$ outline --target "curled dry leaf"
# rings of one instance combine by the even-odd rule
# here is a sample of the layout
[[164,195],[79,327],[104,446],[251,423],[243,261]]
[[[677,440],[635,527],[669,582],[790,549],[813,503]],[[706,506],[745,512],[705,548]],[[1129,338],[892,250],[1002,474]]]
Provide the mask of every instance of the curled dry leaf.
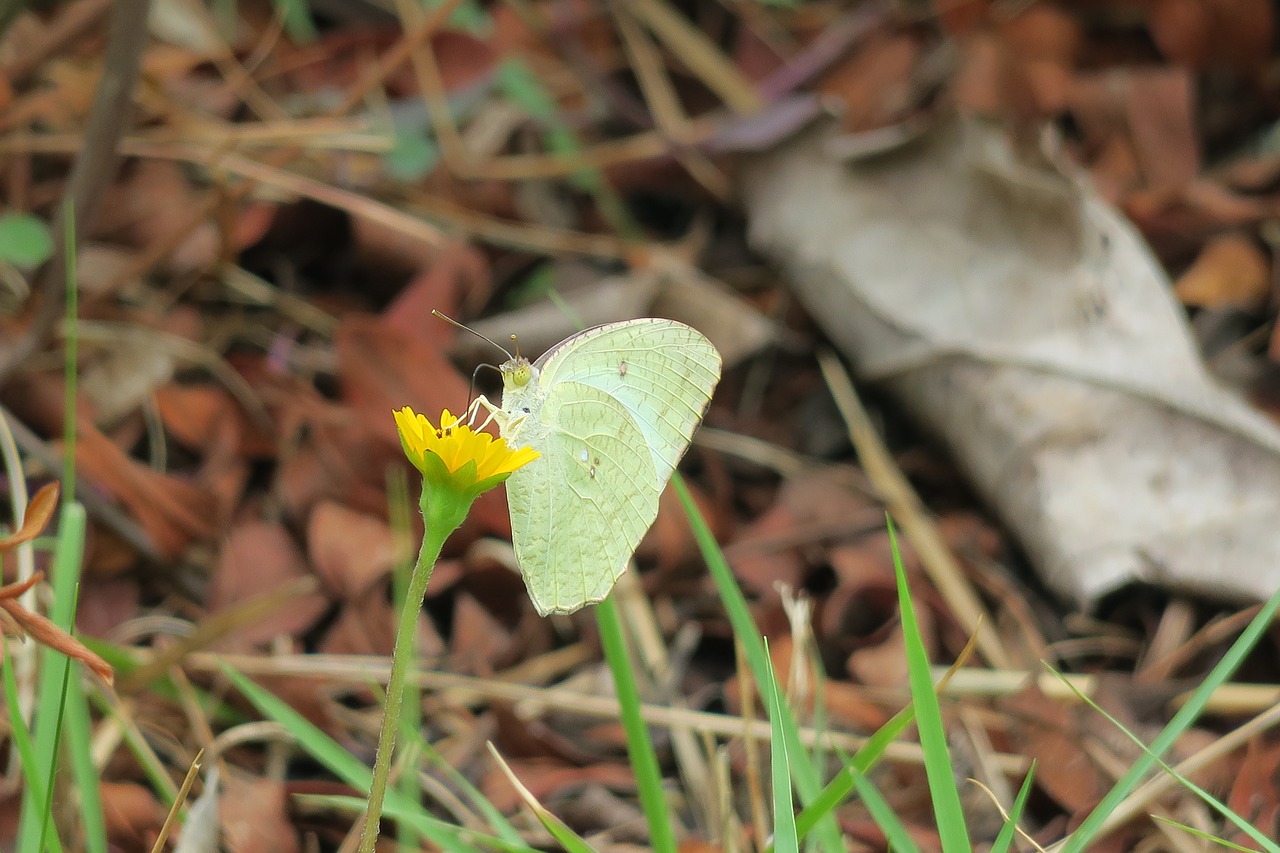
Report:
[[[17,599],[43,578],[43,573],[38,572],[24,581],[0,587],[0,608],[22,633],[38,642],[85,664],[108,683],[113,683],[114,672],[111,666],[64,630],[45,617],[31,611],[19,604]],[[0,551],[7,551],[40,535],[50,522],[59,497],[59,485],[55,482],[42,487],[30,502],[19,530],[0,541]]]
[[0,552],[8,551],[24,543],[31,541],[41,534],[50,522],[60,494],[60,488],[58,482],[51,482],[42,487],[30,501],[24,514],[22,526],[12,534],[0,540]]
[[49,619],[22,606],[16,599],[44,578],[42,573],[38,572],[25,581],[0,587],[0,610],[13,621],[22,632],[37,642],[63,654],[72,659],[82,662],[109,684],[114,684],[114,670],[108,663]]

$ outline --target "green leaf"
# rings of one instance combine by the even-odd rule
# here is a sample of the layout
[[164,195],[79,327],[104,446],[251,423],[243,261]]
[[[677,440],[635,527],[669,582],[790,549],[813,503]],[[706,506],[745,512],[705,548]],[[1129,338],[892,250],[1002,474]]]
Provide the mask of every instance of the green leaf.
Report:
[[42,264],[52,256],[53,248],[53,240],[50,228],[44,221],[30,214],[18,213],[0,214],[0,259],[22,269],[32,269]]

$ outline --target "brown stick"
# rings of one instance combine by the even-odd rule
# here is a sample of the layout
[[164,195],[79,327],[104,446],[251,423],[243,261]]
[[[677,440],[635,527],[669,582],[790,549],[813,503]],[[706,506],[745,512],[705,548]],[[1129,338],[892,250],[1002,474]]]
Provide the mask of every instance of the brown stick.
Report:
[[63,226],[67,209],[74,210],[77,233],[83,232],[93,221],[118,164],[118,145],[131,115],[132,94],[138,78],[140,60],[146,37],[146,22],[151,0],[117,0],[113,7],[104,61],[104,69],[87,121],[83,146],[74,163],[57,220],[53,223],[54,254],[39,276],[34,319],[26,332],[12,347],[0,352],[0,385],[41,346],[62,311],[65,270],[65,235]]

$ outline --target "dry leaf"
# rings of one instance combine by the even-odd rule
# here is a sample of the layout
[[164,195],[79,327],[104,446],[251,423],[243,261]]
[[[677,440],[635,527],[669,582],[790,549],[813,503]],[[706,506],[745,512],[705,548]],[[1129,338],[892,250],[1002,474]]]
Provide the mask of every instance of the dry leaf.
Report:
[[1184,304],[1208,308],[1237,308],[1249,310],[1259,309],[1265,304],[1271,293],[1271,269],[1269,259],[1253,241],[1239,234],[1226,234],[1212,239],[1206,244],[1194,263],[1175,283],[1175,293]]
[[29,542],[41,535],[49,523],[57,506],[60,490],[58,482],[51,482],[42,487],[29,502],[24,515],[22,526],[15,532],[0,540],[0,552],[8,551],[24,543]]
[[[223,546],[208,592],[208,606],[212,614],[230,610],[310,574],[308,564],[288,531],[279,523],[252,521],[234,527]],[[247,648],[283,636],[294,638],[310,628],[329,606],[322,594],[314,593],[297,599],[287,607],[278,608],[252,624],[243,626],[226,639],[238,648]]]

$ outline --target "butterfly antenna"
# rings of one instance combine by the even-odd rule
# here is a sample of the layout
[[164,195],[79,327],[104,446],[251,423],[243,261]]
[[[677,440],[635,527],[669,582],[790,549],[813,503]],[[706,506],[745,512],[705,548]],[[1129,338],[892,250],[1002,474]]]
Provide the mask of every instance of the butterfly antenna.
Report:
[[431,313],[438,318],[443,320],[453,325],[458,328],[468,332],[485,341],[505,354],[509,360],[514,356],[503,347],[491,339],[471,328],[451,318],[437,310],[433,309]]

